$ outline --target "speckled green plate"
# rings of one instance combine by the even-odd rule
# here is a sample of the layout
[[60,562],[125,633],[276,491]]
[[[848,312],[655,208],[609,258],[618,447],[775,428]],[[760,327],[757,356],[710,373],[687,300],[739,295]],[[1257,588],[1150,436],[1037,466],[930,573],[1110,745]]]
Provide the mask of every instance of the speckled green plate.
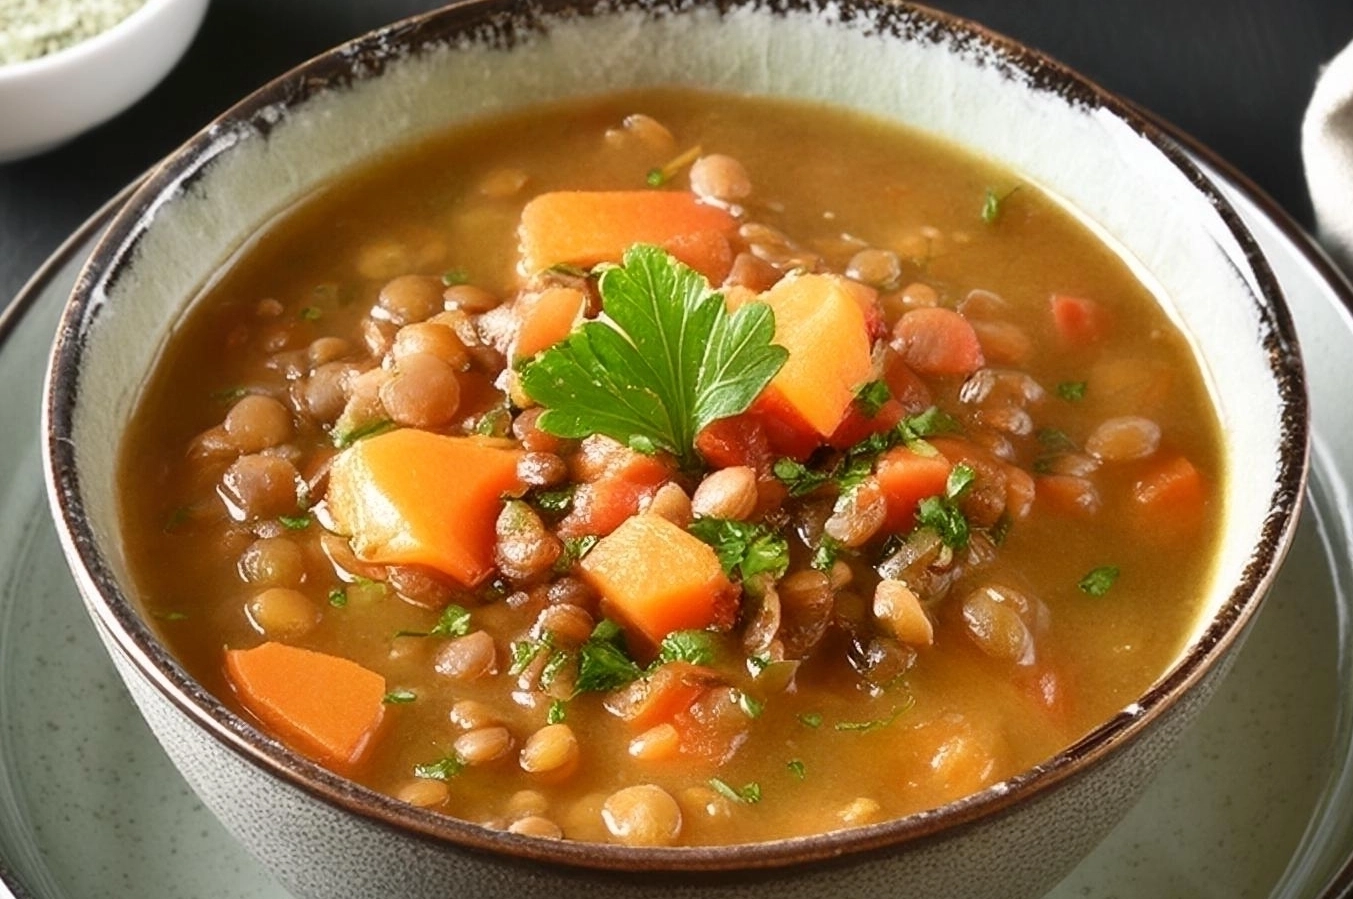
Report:
[[[1176,756],[1127,819],[1049,898],[1312,897],[1349,876],[1339,872],[1353,846],[1353,653],[1349,487],[1353,482],[1353,403],[1346,402],[1348,360],[1353,359],[1353,290],[1335,280],[1295,227],[1265,201],[1222,177],[1224,188],[1259,239],[1285,290],[1303,343],[1314,410],[1313,463],[1306,514],[1280,578],[1228,680]],[[142,723],[105,656],[64,565],[43,494],[37,430],[41,374],[60,308],[108,210],[71,238],[0,320],[0,895],[8,889],[21,899],[185,899],[285,899],[286,894],[199,804]]]

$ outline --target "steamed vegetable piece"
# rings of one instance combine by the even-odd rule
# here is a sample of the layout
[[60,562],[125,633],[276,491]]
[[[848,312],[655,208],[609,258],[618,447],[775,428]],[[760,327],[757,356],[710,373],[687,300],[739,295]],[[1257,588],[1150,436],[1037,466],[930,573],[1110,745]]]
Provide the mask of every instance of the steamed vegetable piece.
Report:
[[563,287],[552,287],[534,296],[525,297],[518,301],[516,313],[519,321],[519,326],[510,357],[514,360],[529,358],[565,339],[581,318],[586,307],[586,299],[583,293],[575,288]]
[[730,626],[737,613],[737,590],[725,575],[714,549],[665,518],[650,513],[634,516],[598,542],[579,564],[583,578],[601,595],[605,613],[622,624],[628,633],[638,633],[654,648],[671,632]]
[[649,244],[662,247],[712,281],[722,281],[732,260],[728,239],[737,232],[738,221],[721,208],[701,203],[692,192],[648,191],[569,191],[541,194],[530,201],[523,210],[519,229],[523,270],[530,274],[558,264],[590,267],[603,262],[618,262],[634,244]]
[[504,493],[523,490],[515,469],[522,452],[506,442],[477,437],[449,437],[406,428],[360,441],[335,458],[330,475],[328,505],[337,529],[350,536],[353,548],[363,560],[380,564],[424,565],[449,576],[468,588],[479,584],[494,568],[495,523]]
[[293,748],[325,764],[344,769],[358,763],[382,721],[387,684],[383,677],[349,660],[280,643],[269,642],[248,650],[226,650],[225,662],[228,679],[243,705],[276,735]]
[[537,422],[542,429],[566,438],[603,434],[641,452],[665,451],[674,454],[685,467],[695,467],[700,462],[694,448],[695,436],[711,422],[743,412],[785,363],[786,349],[770,344],[776,327],[771,309],[762,303],[750,303],[731,314],[699,274],[656,247],[640,245],[625,251],[624,264],[603,270],[598,281],[606,320],[588,321],[563,342],[547,350],[521,370],[521,388],[546,409]]

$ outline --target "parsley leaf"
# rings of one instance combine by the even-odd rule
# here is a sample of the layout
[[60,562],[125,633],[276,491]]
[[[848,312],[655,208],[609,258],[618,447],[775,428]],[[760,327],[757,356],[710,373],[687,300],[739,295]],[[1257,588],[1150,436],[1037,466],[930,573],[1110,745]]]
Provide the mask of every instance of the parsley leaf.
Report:
[[454,604],[449,604],[442,612],[436,625],[430,630],[425,632],[401,630],[396,633],[396,637],[461,637],[469,633],[471,629],[470,612],[461,606]]
[[556,724],[564,722],[567,716],[567,705],[564,700],[556,699],[552,701],[548,710],[546,720],[548,724]]
[[837,732],[867,732],[886,727],[891,724],[914,704],[914,700],[910,699],[896,708],[886,717],[865,721],[838,722],[833,726]]
[[818,546],[814,552],[809,565],[814,569],[826,572],[832,568],[838,559],[841,549],[841,544],[831,537],[824,533]]
[[963,549],[968,545],[970,534],[967,520],[952,499],[948,497],[934,496],[919,501],[916,516],[918,525],[934,529],[939,535],[942,542],[953,549]]
[[418,696],[413,691],[405,689],[399,689],[387,693],[383,698],[382,702],[385,704],[406,704],[414,702]]
[[311,517],[307,514],[293,516],[279,516],[278,520],[283,526],[289,530],[303,530],[309,527],[311,523]]
[[755,804],[762,799],[760,785],[755,782],[748,783],[740,789],[733,787],[719,778],[711,778],[708,782],[711,788],[724,797],[734,802],[746,804]]
[[786,766],[791,775],[802,782],[806,777],[806,767],[803,761],[798,759],[794,759],[787,762]]
[[552,649],[552,642],[547,638],[539,640],[523,640],[511,642],[509,649],[510,665],[508,671],[509,675],[514,676],[520,675],[534,660],[541,653]]
[[694,437],[710,422],[744,412],[783,365],[788,351],[770,342],[774,335],[774,314],[766,304],[754,301],[728,314],[721,295],[712,291],[704,278],[657,247],[637,245],[626,251],[623,265],[603,269],[598,282],[605,318],[585,323],[570,336],[530,361],[521,371],[521,385],[526,394],[546,408],[537,423],[544,430],[562,437],[584,437],[598,432],[643,452],[673,452],[687,468],[700,464],[694,448]]
[[414,776],[419,778],[446,781],[450,780],[462,772],[466,764],[457,754],[453,753],[433,763],[418,765],[413,769]]
[[710,633],[700,630],[683,630],[671,632],[663,638],[659,650],[658,662],[682,661],[697,665],[709,665],[713,663],[715,654],[713,642]]
[[380,419],[343,432],[332,432],[331,437],[334,446],[339,449],[345,449],[363,439],[393,430],[397,425],[390,419]]
[[797,461],[787,457],[782,457],[775,462],[772,469],[773,473],[787,488],[790,497],[800,497],[813,492],[832,479],[829,473],[814,470]]
[[797,717],[800,722],[806,726],[815,729],[820,727],[823,722],[823,717],[820,713],[812,712],[799,713]]
[[990,225],[995,223],[1000,217],[1002,210],[1002,203],[1019,189],[1018,185],[1003,195],[998,195],[994,189],[990,188],[986,189],[980,217],[984,223]]
[[335,608],[342,608],[347,606],[348,602],[348,595],[346,590],[341,587],[334,587],[328,592],[327,597],[329,605]]
[[1057,385],[1056,391],[1061,398],[1069,402],[1076,402],[1084,399],[1087,388],[1087,381],[1072,381],[1062,382]]
[[553,570],[557,573],[567,573],[573,565],[587,555],[600,539],[595,535],[585,535],[580,537],[564,539],[564,549],[553,565]]
[[579,668],[575,688],[578,693],[608,691],[627,684],[641,676],[642,672],[638,665],[628,656],[623,645],[623,633],[616,623],[608,619],[604,619],[598,623],[589,637],[578,650]]
[[886,382],[882,380],[877,380],[866,383],[856,391],[854,401],[855,405],[866,418],[874,418],[883,406],[892,398],[891,393]]
[[1095,598],[1104,596],[1119,578],[1120,570],[1117,566],[1101,566],[1095,568],[1086,574],[1078,583],[1078,588],[1083,592]]
[[769,572],[777,578],[783,575],[789,564],[789,549],[787,540],[765,525],[753,523],[714,518],[701,518],[688,526],[688,531],[715,549],[725,573],[731,576],[736,572],[741,580],[745,581],[762,572]]

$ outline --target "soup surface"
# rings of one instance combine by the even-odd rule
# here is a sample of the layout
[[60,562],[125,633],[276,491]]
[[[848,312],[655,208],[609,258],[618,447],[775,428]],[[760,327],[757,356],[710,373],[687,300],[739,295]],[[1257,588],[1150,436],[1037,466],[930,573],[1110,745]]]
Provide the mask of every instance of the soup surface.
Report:
[[893,125],[826,107],[666,89],[576,101],[461,128],[347,176],[268,225],[229,263],[167,343],[120,450],[127,551],[146,614],[194,677],[282,742],[347,776],[413,804],[516,833],[643,845],[724,844],[814,833],[901,816],[967,795],[1051,756],[1140,694],[1176,656],[1199,610],[1221,519],[1219,427],[1188,343],[1115,251],[1019,176]]

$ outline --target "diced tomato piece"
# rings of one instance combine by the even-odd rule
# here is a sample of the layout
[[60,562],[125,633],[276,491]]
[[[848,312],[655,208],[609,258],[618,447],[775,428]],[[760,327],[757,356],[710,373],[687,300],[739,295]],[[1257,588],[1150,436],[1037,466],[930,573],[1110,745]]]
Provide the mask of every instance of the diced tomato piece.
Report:
[[1094,301],[1074,296],[1055,294],[1050,299],[1051,312],[1056,330],[1063,342],[1071,346],[1082,347],[1098,342],[1108,335],[1109,325],[1107,311],[1099,304]]
[[852,404],[841,424],[828,440],[829,445],[839,449],[846,449],[873,434],[889,430],[897,424],[904,416],[904,409],[901,403],[894,399],[888,399],[878,410],[873,417],[867,417],[857,404]]
[[798,412],[796,408],[772,385],[756,399],[747,413],[761,424],[771,450],[777,456],[786,456],[799,461],[805,460],[822,442],[821,436]]
[[570,512],[559,522],[558,533],[565,538],[574,538],[586,535],[603,536],[610,534],[651,500],[661,482],[647,482],[609,476],[580,484],[575,489]]
[[763,424],[757,417],[745,413],[714,421],[697,435],[695,447],[707,464],[714,468],[745,466],[752,468],[760,475],[766,474],[774,461]]
[[899,402],[906,414],[915,414],[925,410],[934,404],[930,389],[920,375],[911,369],[897,352],[889,348],[884,354],[884,379],[893,398]]

